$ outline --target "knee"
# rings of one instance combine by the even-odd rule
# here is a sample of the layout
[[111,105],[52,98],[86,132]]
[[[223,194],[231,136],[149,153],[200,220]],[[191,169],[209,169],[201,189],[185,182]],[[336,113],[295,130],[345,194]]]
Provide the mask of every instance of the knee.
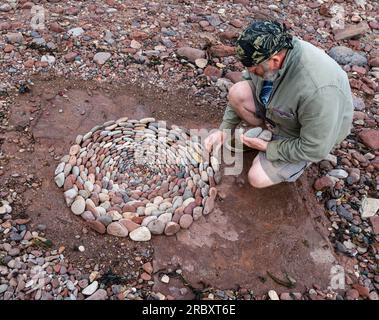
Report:
[[247,82],[247,81],[236,82],[229,90],[228,95],[228,100],[230,104],[233,108],[237,108],[240,106],[251,97],[251,91],[250,86]]
[[267,183],[266,182],[255,169],[254,165],[249,171],[248,174],[248,181],[251,186],[255,188],[260,189],[267,187]]

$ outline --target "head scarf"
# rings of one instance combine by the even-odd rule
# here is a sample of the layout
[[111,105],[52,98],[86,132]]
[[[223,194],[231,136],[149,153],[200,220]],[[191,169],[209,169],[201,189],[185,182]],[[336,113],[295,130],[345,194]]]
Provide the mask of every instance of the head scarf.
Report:
[[285,26],[275,21],[266,20],[264,21],[258,21],[254,22],[246,29],[242,32],[237,41],[237,45],[236,52],[237,56],[245,67],[250,67],[258,64],[268,59],[282,50],[285,48],[293,49],[292,40],[292,36],[287,31]]

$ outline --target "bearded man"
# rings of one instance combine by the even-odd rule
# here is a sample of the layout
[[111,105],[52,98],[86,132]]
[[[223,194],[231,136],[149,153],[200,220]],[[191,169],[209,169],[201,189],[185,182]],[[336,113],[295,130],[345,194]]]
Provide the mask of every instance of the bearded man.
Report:
[[254,127],[259,126],[265,127],[272,132],[272,140],[268,141],[258,138],[250,138],[245,135],[240,136],[241,141],[250,148],[259,150],[248,173],[248,181],[254,188],[263,188],[286,181],[291,182],[296,181],[310,164],[324,159],[336,145],[343,141],[350,132],[353,115],[353,104],[351,91],[347,75],[339,65],[322,50],[309,43],[289,34],[284,25],[275,21],[255,21],[238,37],[236,50],[237,56],[246,68],[243,74],[243,81],[238,82],[229,89],[228,104],[219,130],[208,136],[203,143],[208,151],[224,143],[227,135],[226,130],[234,130],[241,120]]

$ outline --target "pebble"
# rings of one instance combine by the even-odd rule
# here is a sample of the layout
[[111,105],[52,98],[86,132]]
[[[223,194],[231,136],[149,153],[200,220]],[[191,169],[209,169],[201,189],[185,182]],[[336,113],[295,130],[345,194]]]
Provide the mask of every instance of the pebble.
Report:
[[64,184],[65,180],[65,174],[62,172],[60,173],[59,174],[55,176],[55,182],[60,189]]
[[189,228],[192,223],[194,219],[193,219],[192,215],[188,214],[185,214],[180,218],[179,223],[180,227],[184,229],[185,229]]
[[136,229],[129,233],[129,237],[134,241],[148,241],[151,239],[151,235],[150,231],[147,227],[143,226],[137,229]]
[[95,54],[94,59],[94,60],[97,64],[102,65],[111,58],[111,54],[106,52],[99,52]]
[[165,235],[170,236],[174,235],[175,234],[180,230],[180,226],[179,224],[172,221],[171,221],[167,223],[164,231]]
[[83,28],[79,27],[74,28],[71,29],[66,33],[70,36],[77,37],[83,34],[84,32]]
[[363,218],[367,218],[372,217],[378,212],[379,208],[379,199],[371,198],[364,198],[362,202],[362,212],[361,217]]
[[106,290],[102,289],[97,290],[94,294],[93,294],[89,297],[84,300],[106,300],[108,296]]
[[362,54],[358,52],[356,52],[351,49],[347,47],[341,46],[336,46],[331,49],[328,53],[332,58],[342,65],[348,65],[346,64],[361,66],[367,65],[367,58]]
[[278,294],[275,292],[277,291],[271,290],[268,292],[268,295],[271,301],[272,300],[280,300]]
[[71,211],[76,215],[81,215],[85,210],[86,203],[83,197],[79,196],[78,196],[72,204],[71,207]]
[[98,281],[93,281],[91,284],[84,289],[82,290],[82,294],[88,296],[90,296],[95,293],[95,292],[98,288],[99,284]]
[[344,179],[348,177],[348,173],[345,170],[341,169],[336,169],[329,171],[328,174],[333,177],[340,179]]
[[166,284],[168,284],[170,282],[170,278],[166,275],[163,275],[160,280],[162,280],[160,281]]
[[114,236],[121,237],[126,237],[128,234],[129,233],[127,228],[123,225],[118,222],[111,222],[107,227],[107,233]]
[[163,233],[165,228],[165,223],[162,221],[157,219],[155,220],[150,222],[147,226],[151,233],[152,234],[158,235]]

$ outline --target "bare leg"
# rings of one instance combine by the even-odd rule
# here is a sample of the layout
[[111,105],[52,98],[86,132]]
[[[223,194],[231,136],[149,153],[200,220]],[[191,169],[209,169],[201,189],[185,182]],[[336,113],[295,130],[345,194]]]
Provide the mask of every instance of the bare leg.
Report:
[[236,83],[230,88],[228,96],[228,100],[231,106],[238,115],[241,118],[248,123],[253,126],[261,126],[264,124],[263,120],[256,116],[256,109],[255,105],[252,91],[248,81],[242,81]]
[[248,173],[248,180],[251,186],[252,186],[256,188],[263,188],[271,186],[275,184],[267,175],[263,169],[260,162],[258,154],[254,160],[252,165]]

